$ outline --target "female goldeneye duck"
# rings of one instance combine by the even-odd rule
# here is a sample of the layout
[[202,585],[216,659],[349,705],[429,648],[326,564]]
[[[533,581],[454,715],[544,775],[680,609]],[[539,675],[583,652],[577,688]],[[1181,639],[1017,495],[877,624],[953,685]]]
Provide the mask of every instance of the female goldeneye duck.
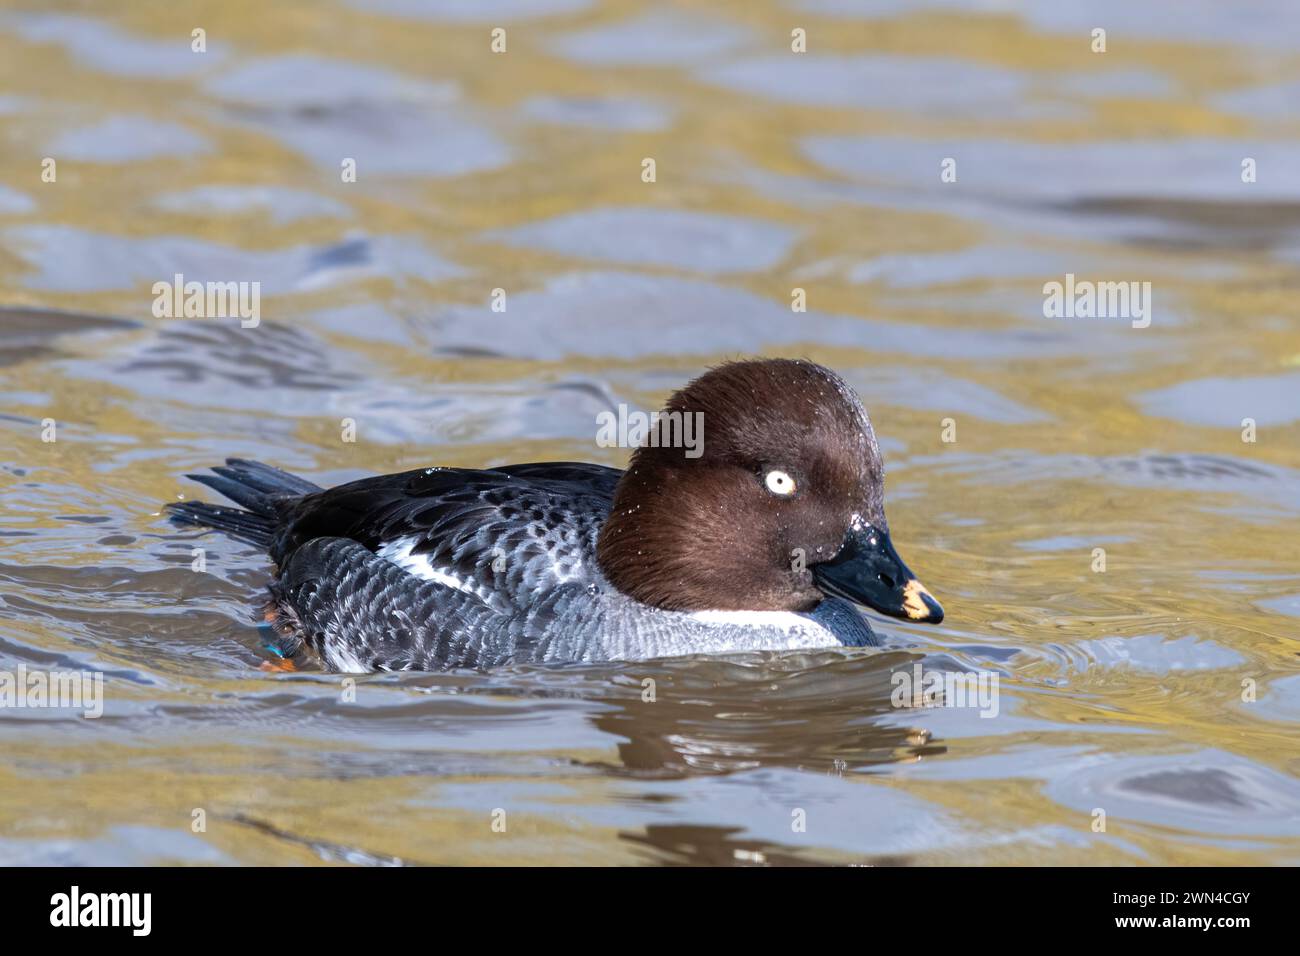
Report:
[[[266,617],[283,638],[279,653],[313,653],[327,669],[349,672],[491,666],[508,662],[635,660],[691,654],[880,644],[852,601],[894,617],[938,623],[944,612],[894,552],[883,508],[883,466],[873,430],[859,398],[834,371],[804,360],[758,360],[724,364],[674,394],[625,472],[605,466],[567,462],[510,465],[491,469],[430,468],[350,482],[327,490],[263,464],[236,459],[195,478],[244,508],[189,502],[168,506],[175,521],[214,528],[266,549],[277,569]],[[692,448],[672,447],[684,419],[671,413],[702,416],[703,442]]]

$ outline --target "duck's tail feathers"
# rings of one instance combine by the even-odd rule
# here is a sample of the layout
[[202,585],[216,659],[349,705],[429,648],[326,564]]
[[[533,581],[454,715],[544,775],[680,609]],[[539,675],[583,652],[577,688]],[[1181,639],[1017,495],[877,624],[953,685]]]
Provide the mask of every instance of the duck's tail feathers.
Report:
[[199,502],[178,502],[167,504],[166,509],[171,519],[178,524],[217,529],[236,539],[269,550],[273,538],[275,526],[271,520],[239,509]]
[[213,474],[192,474],[188,477],[213,489],[247,510],[194,501],[171,503],[166,507],[170,515],[177,523],[214,528],[240,540],[263,547],[269,547],[285,504],[304,495],[321,491],[320,487],[308,481],[262,463],[240,459],[227,459],[226,465],[212,468]]

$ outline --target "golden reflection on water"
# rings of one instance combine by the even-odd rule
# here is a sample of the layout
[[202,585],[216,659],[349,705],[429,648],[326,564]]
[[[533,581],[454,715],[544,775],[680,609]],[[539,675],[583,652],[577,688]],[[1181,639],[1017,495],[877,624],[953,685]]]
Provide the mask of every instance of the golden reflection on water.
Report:
[[[397,17],[343,3],[190,3],[6,5],[0,19],[0,288],[4,303],[126,318],[135,326],[45,336],[3,325],[3,660],[107,670],[111,701],[101,722],[1,714],[0,859],[93,862],[546,862],[1295,863],[1300,856],[1297,534],[1300,530],[1300,316],[1295,297],[1300,191],[1293,162],[1297,116],[1254,104],[1244,93],[1300,82],[1300,55],[1277,42],[1113,28],[1105,55],[1090,53],[1086,31],[1020,14],[923,8],[854,19],[847,3],[634,3],[611,0],[532,17],[446,20]],[[190,545],[155,517],[161,503],[196,491],[181,475],[234,453],[333,479],[411,467],[573,458],[621,464],[627,452],[594,446],[594,411],[615,400],[647,408],[707,364],[743,352],[804,355],[842,370],[862,392],[887,448],[893,538],[948,611],[942,629],[889,624],[908,652],[1001,671],[1003,719],[985,721],[948,710],[889,712],[889,659],[652,665],[591,672],[361,681],[362,713],[347,711],[324,676],[266,677],[248,612],[265,574],[255,555],[208,537],[215,576],[189,573]],[[267,278],[263,322],[290,329],[283,344],[152,317],[150,287],[183,262],[225,278]],[[1042,285],[1065,274],[1153,282],[1153,324],[1042,318]],[[679,256],[627,260],[636,229],[523,239],[511,231],[566,216],[629,208],[699,214],[652,250]],[[808,30],[810,59],[842,64],[848,81],[774,61],[775,88],[747,62],[786,55],[793,26]],[[911,166],[902,142],[949,144],[960,174],[947,192]],[[1005,142],[1040,160],[1032,176],[982,179],[981,144]],[[354,137],[366,154],[351,185],[321,156]],[[1116,142],[1136,185],[1129,193],[1094,173]],[[678,41],[639,46],[620,25],[639,17]],[[582,271],[607,275],[596,306],[564,284]],[[216,184],[248,206],[214,209],[189,193]],[[259,82],[252,68],[291,55],[316,60]],[[900,74],[871,87],[854,64],[880,57]],[[159,138],[158,153],[114,159],[117,129],[135,145]],[[208,31],[209,53],[170,60],[198,25]],[[320,252],[361,237],[369,244],[359,263]],[[313,98],[334,70],[350,69],[342,92]],[[1239,157],[1260,157],[1259,182],[1239,182]],[[360,441],[341,444],[337,420],[359,417]],[[488,29],[507,25],[508,53],[490,54]],[[705,319],[681,320],[705,294],[719,296]],[[644,674],[664,688],[655,705],[638,701]],[[1242,407],[1259,422],[1257,442],[1241,441]],[[809,314],[788,311],[792,287],[807,289]],[[791,831],[790,808],[808,805],[808,831]],[[44,417],[61,423],[58,443],[38,441]],[[509,312],[487,309],[491,289],[509,290]],[[1222,144],[1210,163],[1182,140]],[[41,182],[41,159],[54,154],[59,178]],[[1094,807],[1109,807],[1106,833],[1093,832]],[[489,828],[496,807],[509,812],[506,834]],[[641,182],[643,158],[656,159],[657,181]],[[941,441],[942,419],[955,419],[957,442]],[[1041,192],[1039,178],[1079,187]],[[414,171],[383,172],[410,155]]]

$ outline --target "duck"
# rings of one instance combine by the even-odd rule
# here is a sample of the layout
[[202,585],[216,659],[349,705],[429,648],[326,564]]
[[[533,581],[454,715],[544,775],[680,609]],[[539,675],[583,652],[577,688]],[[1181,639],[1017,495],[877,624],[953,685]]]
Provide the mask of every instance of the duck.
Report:
[[[356,480],[327,489],[261,462],[233,458],[203,474],[188,475],[239,507],[193,500],[170,503],[166,510],[177,525],[215,530],[265,551],[274,568],[263,616],[277,638],[271,647],[288,668],[312,660],[325,670],[346,673],[479,669],[511,664],[565,664],[840,647],[879,647],[883,643],[859,607],[904,620],[940,623],[944,612],[895,551],[884,510],[884,466],[872,424],[858,395],[834,370],[807,360],[767,358],[727,362],[710,369],[671,395],[624,469],[571,461],[514,464],[488,468],[432,467]],[[701,427],[688,448],[680,439],[685,415]]]

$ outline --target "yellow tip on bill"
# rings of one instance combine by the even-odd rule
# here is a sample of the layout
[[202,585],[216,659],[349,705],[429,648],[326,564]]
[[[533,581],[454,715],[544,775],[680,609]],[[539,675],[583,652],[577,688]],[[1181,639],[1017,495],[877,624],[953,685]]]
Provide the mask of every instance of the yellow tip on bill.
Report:
[[912,579],[905,584],[904,591],[904,597],[903,606],[909,618],[916,620],[920,620],[928,618],[931,612],[923,600],[923,596],[933,598],[918,580]]

